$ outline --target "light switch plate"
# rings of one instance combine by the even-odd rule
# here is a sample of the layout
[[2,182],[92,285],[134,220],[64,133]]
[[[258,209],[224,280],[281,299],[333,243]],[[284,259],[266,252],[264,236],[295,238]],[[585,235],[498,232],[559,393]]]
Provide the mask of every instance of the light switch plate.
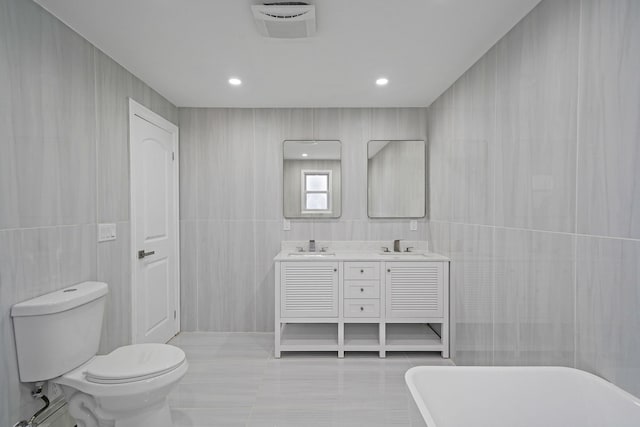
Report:
[[417,220],[410,220],[410,231],[417,231]]
[[287,231],[291,230],[291,223],[289,219],[284,219],[283,222],[283,230]]
[[116,235],[116,224],[112,223],[107,223],[105,224],[98,224],[98,242],[103,242],[116,240],[117,236]]

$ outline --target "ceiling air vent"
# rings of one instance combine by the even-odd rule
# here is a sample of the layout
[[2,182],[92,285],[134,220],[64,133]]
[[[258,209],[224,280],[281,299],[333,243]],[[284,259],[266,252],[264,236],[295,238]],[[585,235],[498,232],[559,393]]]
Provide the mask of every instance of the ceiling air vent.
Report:
[[269,3],[252,6],[253,15],[259,32],[266,37],[279,38],[303,38],[315,35],[316,27],[315,6],[300,2],[281,2],[277,3]]

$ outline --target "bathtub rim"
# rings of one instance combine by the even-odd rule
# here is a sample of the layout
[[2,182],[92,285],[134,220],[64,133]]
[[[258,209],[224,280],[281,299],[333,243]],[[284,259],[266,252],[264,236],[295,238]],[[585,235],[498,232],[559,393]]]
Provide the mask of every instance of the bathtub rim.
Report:
[[558,366],[415,366],[406,371],[405,376],[405,382],[409,389],[414,401],[425,421],[427,427],[439,427],[436,423],[417,389],[413,378],[421,372],[426,371],[460,370],[471,371],[494,371],[498,372],[513,371],[560,371],[580,376],[586,377],[619,394],[624,398],[629,399],[640,407],[640,399],[609,381],[597,375],[577,368]]

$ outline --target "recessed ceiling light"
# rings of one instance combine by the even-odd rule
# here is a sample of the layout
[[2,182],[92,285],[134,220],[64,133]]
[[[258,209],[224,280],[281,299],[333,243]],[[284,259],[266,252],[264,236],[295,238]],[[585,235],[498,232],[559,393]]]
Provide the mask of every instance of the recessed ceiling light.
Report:
[[241,85],[242,83],[242,81],[238,78],[233,77],[228,80],[229,84],[236,86]]
[[308,154],[306,153],[302,153],[302,157],[308,157]]
[[387,85],[389,81],[388,80],[387,78],[379,78],[376,80],[376,84],[379,86],[382,86]]

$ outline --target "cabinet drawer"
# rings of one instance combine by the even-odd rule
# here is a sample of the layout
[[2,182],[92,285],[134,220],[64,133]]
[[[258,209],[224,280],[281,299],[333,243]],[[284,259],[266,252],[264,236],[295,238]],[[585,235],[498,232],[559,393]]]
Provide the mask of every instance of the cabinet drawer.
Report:
[[379,263],[375,262],[344,262],[344,280],[375,280],[379,279]]
[[363,317],[373,317],[377,318],[380,314],[380,309],[379,300],[375,299],[344,299],[344,318]]
[[347,298],[380,299],[380,288],[379,281],[344,281],[344,297]]

